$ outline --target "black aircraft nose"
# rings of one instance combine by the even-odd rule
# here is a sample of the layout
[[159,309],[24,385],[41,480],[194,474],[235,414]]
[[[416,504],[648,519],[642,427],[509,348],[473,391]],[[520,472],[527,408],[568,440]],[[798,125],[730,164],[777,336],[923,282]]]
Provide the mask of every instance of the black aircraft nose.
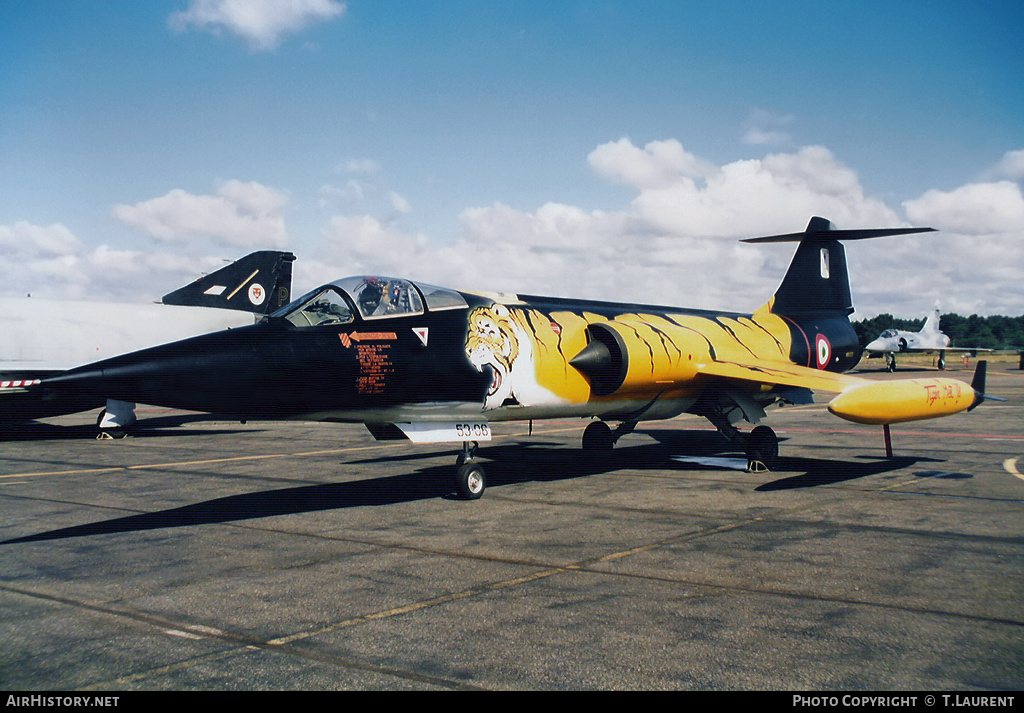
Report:
[[40,388],[66,394],[88,395],[175,408],[232,414],[247,411],[253,402],[253,395],[259,391],[260,376],[280,364],[278,329],[261,324],[206,335],[123,355],[70,370],[41,381]]

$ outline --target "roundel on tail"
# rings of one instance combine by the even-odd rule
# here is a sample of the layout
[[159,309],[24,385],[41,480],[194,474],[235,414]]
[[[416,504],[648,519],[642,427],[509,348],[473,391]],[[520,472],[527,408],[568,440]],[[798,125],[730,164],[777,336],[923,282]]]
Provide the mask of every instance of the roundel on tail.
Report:
[[827,367],[831,359],[831,345],[827,338],[821,334],[816,335],[816,350],[817,368],[821,370]]

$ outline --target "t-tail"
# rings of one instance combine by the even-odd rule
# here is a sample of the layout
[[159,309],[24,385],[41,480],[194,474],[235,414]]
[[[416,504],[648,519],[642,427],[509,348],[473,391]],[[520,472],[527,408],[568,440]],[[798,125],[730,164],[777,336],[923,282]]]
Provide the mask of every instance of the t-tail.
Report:
[[798,247],[783,281],[766,307],[769,311],[786,319],[794,332],[792,360],[796,363],[832,371],[845,371],[855,366],[861,355],[858,338],[848,318],[854,310],[844,245],[839,241],[854,240],[933,231],[933,228],[904,228],[839,230],[827,219],[813,216],[804,232],[745,239],[747,243],[799,242]]
[[291,297],[292,263],[296,256],[290,252],[274,251],[257,251],[164,296],[161,300],[163,304],[207,307],[245,311],[261,315],[269,314],[288,303]]

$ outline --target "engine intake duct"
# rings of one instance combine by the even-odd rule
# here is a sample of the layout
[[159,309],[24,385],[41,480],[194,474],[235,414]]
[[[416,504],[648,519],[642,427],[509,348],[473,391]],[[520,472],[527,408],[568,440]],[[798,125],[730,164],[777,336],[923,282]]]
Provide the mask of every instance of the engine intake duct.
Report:
[[588,344],[574,357],[568,363],[588,377],[593,394],[599,396],[607,396],[615,392],[623,385],[628,369],[628,359],[625,345],[617,333],[600,324],[592,324],[587,329]]

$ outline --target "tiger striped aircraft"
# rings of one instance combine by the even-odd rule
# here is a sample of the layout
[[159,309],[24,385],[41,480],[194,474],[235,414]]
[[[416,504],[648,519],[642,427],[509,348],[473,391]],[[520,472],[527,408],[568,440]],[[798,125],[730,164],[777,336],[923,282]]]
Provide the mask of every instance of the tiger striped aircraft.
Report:
[[882,425],[947,415],[974,408],[984,397],[982,368],[971,386],[951,378],[932,378],[876,382],[846,374],[860,359],[861,349],[848,317],[853,310],[843,241],[928,231],[930,227],[839,231],[829,221],[815,216],[803,232],[752,239],[748,242],[799,242],[796,253],[778,290],[758,311],[748,314],[534,296],[462,292],[397,278],[369,276],[347,278],[321,286],[254,325],[193,338],[86,365],[43,380],[34,388],[50,393],[89,395],[220,414],[237,419],[290,419],[362,422],[376,438],[401,437],[416,442],[462,442],[454,485],[464,499],[479,498],[487,480],[476,451],[480,442],[490,440],[492,422],[574,417],[593,419],[582,435],[585,450],[607,450],[640,422],[691,413],[706,417],[722,434],[744,446],[750,469],[769,469],[778,454],[778,439],[767,425],[742,435],[735,423],[761,421],[769,405],[812,403],[812,390],[837,394],[827,408],[848,421]]

